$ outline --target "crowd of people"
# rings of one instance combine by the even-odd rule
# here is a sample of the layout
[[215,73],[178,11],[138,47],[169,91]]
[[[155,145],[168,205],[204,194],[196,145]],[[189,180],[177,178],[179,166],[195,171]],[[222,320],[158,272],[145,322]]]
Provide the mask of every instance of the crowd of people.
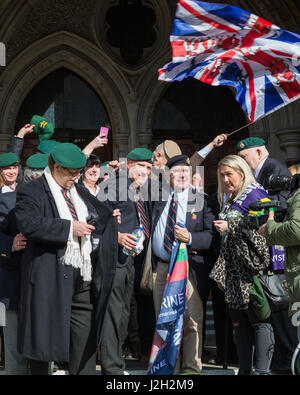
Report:
[[[274,309],[263,290],[265,306],[258,306],[257,297],[261,275],[275,279],[285,275],[290,302],[300,302],[299,246],[300,241],[299,190],[268,190],[269,175],[292,177],[286,165],[270,157],[264,140],[253,136],[239,141],[234,152],[220,160],[217,171],[218,190],[211,195],[205,194],[203,179],[197,169],[213,149],[222,146],[227,140],[227,134],[219,135],[189,159],[174,141],[166,140],[153,151],[145,148],[136,148],[129,152],[124,164],[115,160],[103,163],[93,152],[109,142],[105,136],[97,136],[82,151],[75,144],[44,140],[37,146],[37,153],[29,157],[24,166],[20,166],[25,135],[33,132],[34,125],[26,124],[12,140],[7,153],[0,155],[0,249],[0,302],[6,306],[0,313],[0,322],[3,327],[6,375],[50,375],[52,363],[66,363],[70,375],[95,375],[98,360],[103,375],[122,375],[127,374],[124,357],[125,349],[129,349],[146,367],[149,359],[156,321],[162,304],[171,253],[176,240],[187,244],[189,268],[187,300],[181,347],[174,374],[201,374],[205,331],[206,304],[210,294],[213,304],[217,352],[216,363],[237,359],[240,375],[267,375],[278,372],[290,373],[293,354],[298,344],[297,328],[292,324],[288,302]],[[278,200],[281,206],[275,211],[276,222],[271,209],[267,223],[254,229],[248,226],[246,220],[253,202]],[[153,287],[147,292],[139,286],[147,260],[151,262]],[[291,168],[293,174],[299,173],[300,165]],[[281,256],[282,266],[273,265]],[[275,247],[283,246],[279,253]]]

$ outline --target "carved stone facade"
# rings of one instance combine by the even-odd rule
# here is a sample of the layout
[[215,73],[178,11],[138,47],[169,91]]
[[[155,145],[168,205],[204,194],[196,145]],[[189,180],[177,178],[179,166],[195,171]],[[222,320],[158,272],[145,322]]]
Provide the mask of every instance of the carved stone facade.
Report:
[[[56,70],[65,68],[75,73],[91,86],[104,104],[110,119],[113,141],[113,157],[125,156],[130,149],[137,146],[152,147],[152,135],[153,119],[156,107],[169,85],[158,81],[157,70],[170,60],[171,54],[169,39],[176,7],[176,0],[15,0],[0,0],[0,41],[5,43],[7,54],[7,66],[0,69],[0,151],[5,151],[14,132],[18,113],[27,95],[44,77]],[[133,65],[126,63],[118,45],[110,45],[113,41],[107,39],[108,31],[116,24],[107,19],[108,11],[113,7],[118,8],[122,3],[129,7],[131,3],[141,7],[154,17],[148,27],[155,40],[145,40],[145,46]],[[300,102],[296,101],[253,125],[249,130],[251,135],[259,135],[267,139],[271,154],[284,161],[299,161],[300,145],[299,137],[300,125]],[[296,0],[285,2],[278,0],[261,0],[253,4],[246,0],[224,1],[256,13],[286,29],[300,33],[300,10]],[[143,45],[141,40],[138,45]]]

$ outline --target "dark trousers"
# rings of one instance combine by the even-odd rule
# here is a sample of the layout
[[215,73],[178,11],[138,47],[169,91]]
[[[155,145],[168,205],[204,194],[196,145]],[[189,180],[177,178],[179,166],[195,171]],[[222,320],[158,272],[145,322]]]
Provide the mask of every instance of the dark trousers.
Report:
[[102,339],[100,349],[100,359],[102,374],[105,375],[124,375],[125,363],[123,356],[123,345],[127,336],[128,330],[128,325],[130,313],[130,307],[134,284],[135,268],[131,259],[130,262],[122,267],[117,267],[109,302],[105,317],[103,326]]
[[[227,310],[225,301],[224,292],[219,289],[215,281],[211,281],[211,291],[213,307],[214,321],[215,333],[216,337],[217,353],[217,359],[223,362],[228,359],[233,360],[237,359],[237,352],[233,337],[233,328],[232,323]],[[227,355],[225,355],[227,349]],[[228,326],[226,329],[226,325]]]
[[[90,295],[90,282],[83,282],[78,269],[74,269],[73,284],[73,290],[71,310],[70,333],[70,347],[69,370],[69,375],[92,375],[96,374],[96,336],[94,318]],[[48,372],[48,362],[36,361],[29,360],[32,375],[46,375]],[[66,362],[64,361],[55,361],[58,362]]]
[[291,363],[294,351],[298,344],[297,332],[297,328],[292,325],[291,321],[291,317],[288,316],[288,309],[287,309],[276,312],[272,312],[271,317],[271,323],[274,331],[275,339],[275,350],[272,364],[272,368],[284,371],[290,370]]

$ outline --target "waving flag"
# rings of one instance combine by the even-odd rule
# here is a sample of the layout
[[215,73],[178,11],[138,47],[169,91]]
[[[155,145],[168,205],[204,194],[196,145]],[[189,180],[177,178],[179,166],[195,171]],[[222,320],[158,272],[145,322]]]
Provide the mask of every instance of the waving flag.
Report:
[[157,375],[162,375],[173,374],[178,356],[182,338],[184,317],[186,308],[187,289],[188,277],[188,258],[186,244],[182,243],[173,247],[166,282],[161,309],[156,325],[156,329],[154,335],[149,364],[148,374]]
[[234,6],[193,0],[179,0],[172,34],[170,38],[173,54],[173,61],[159,70],[159,79],[166,81],[180,81],[190,76],[210,85],[227,85],[236,88],[236,97],[251,122],[286,105],[300,97],[300,35],[285,30],[255,15]]

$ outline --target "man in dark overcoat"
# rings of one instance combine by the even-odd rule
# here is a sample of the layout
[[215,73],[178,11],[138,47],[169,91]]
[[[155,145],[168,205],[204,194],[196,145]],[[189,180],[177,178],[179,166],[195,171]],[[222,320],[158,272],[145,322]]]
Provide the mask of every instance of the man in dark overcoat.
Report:
[[[127,168],[119,172],[117,177],[111,177],[101,185],[101,189],[97,197],[112,209],[118,208],[121,213],[121,223],[118,228],[118,261],[111,295],[104,324],[103,337],[100,350],[102,374],[107,375],[121,375],[126,374],[122,348],[128,333],[128,325],[130,313],[130,306],[134,288],[135,272],[140,270],[149,239],[151,225],[150,220],[149,206],[145,194],[147,190],[147,182],[154,158],[152,152],[144,148],[136,148],[127,155]],[[134,250],[137,246],[137,240],[132,234],[140,225],[144,230],[139,244],[140,250],[136,256],[126,255],[122,249]]]
[[[17,192],[16,213],[20,231],[27,239],[27,245],[22,257],[21,266],[21,295],[19,308],[18,351],[25,357],[36,362],[41,368],[41,373],[47,373],[43,367],[50,361],[64,362],[69,361],[69,374],[96,374],[96,349],[100,342],[103,320],[115,272],[117,244],[117,225],[110,209],[96,199],[84,188],[74,183],[86,161],[86,156],[74,144],[64,143],[55,147],[49,157],[48,165],[43,176],[20,187]],[[94,218],[94,225],[87,223],[87,218]],[[96,249],[93,241],[94,237],[100,241]]]

